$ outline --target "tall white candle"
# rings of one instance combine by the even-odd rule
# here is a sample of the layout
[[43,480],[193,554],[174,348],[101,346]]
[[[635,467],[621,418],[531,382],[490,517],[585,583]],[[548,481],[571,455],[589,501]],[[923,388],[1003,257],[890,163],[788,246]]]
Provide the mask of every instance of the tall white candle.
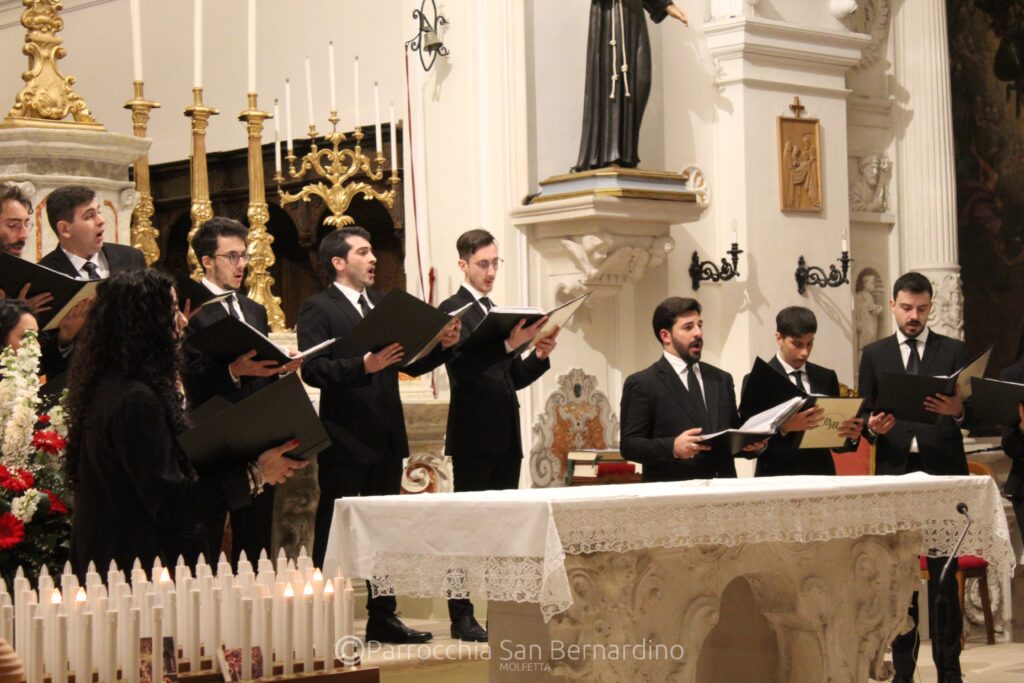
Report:
[[274,132],[275,170],[277,173],[281,173],[282,163],[280,140],[280,112],[279,101],[275,98],[273,115],[274,119]]
[[189,594],[190,595],[188,653],[191,672],[198,672],[200,667],[200,590],[194,587]]
[[248,93],[256,93],[256,7],[255,0],[248,0],[247,25],[248,23],[248,49],[247,53],[248,61]]
[[390,133],[391,167],[393,172],[397,172],[398,168],[396,160],[397,158],[396,154],[397,146],[396,127],[393,101],[390,105]]
[[361,116],[360,105],[359,71],[359,58],[357,54],[354,59],[353,72],[354,104],[355,110],[353,123],[353,127],[356,128],[360,127]]
[[102,658],[101,681],[116,681],[117,659],[117,635],[118,613],[114,610],[109,610],[104,613],[105,623],[105,648]]
[[68,617],[64,614],[59,614],[56,618],[56,637],[55,658],[56,664],[52,676],[53,683],[67,683],[68,677],[67,663],[68,659]]
[[262,623],[261,646],[264,668],[264,676],[273,676],[274,649],[273,636],[273,626],[274,620],[273,607],[274,603],[273,598],[269,595],[262,596]]
[[334,665],[334,650],[337,639],[335,635],[334,593],[333,581],[328,580],[325,584],[323,595],[323,613],[322,617],[323,622],[322,626],[323,640],[322,646],[326,669],[331,669]]
[[331,107],[331,111],[335,113],[338,111],[337,105],[336,94],[335,56],[333,40],[329,44],[328,56],[329,72],[329,84]]
[[377,156],[382,155],[381,124],[381,120],[378,83],[375,80],[374,85],[375,126],[375,151]]
[[313,606],[313,588],[311,582],[306,582],[303,591],[301,606],[302,606],[302,627],[301,631],[303,659],[303,672],[306,673],[312,671],[314,655],[313,619],[314,615]]
[[38,614],[38,610],[33,609],[33,613],[37,615],[31,618],[31,631],[28,639],[30,652],[30,663],[31,673],[29,679],[29,683],[43,683],[44,677],[44,635],[45,620],[42,616]]
[[282,649],[283,675],[288,676],[293,673],[292,665],[293,657],[293,632],[295,619],[294,616],[294,591],[292,586],[289,582],[285,588],[283,598],[283,640]]
[[202,88],[202,64],[203,42],[203,0],[194,0],[194,53],[193,76],[193,87],[198,88]]
[[[286,124],[285,129],[288,155],[291,156],[293,153],[292,117],[290,79],[286,79],[285,84],[285,108]],[[268,564],[271,561],[267,560]],[[263,561],[261,559],[261,566]]]
[[93,636],[93,614],[88,611],[80,615],[77,628],[78,634],[80,651],[78,664],[75,671],[76,681],[86,682],[91,683],[92,679],[93,660],[92,658]]
[[126,644],[128,653],[127,662],[127,680],[131,683],[139,683],[140,673],[139,649],[141,629],[141,609],[137,608],[130,609]]
[[141,29],[139,5],[139,0],[130,0],[130,12],[133,54],[133,61],[134,81],[143,81],[142,59]]
[[305,71],[306,87],[307,105],[309,126],[313,128],[315,124],[313,104],[313,98],[311,72],[310,58],[306,54],[305,61]]
[[221,648],[223,641],[221,635],[221,616],[222,588],[212,588],[213,609],[212,628],[212,635],[210,641],[210,646],[213,656],[214,672],[220,671],[219,663],[219,659],[216,654]]
[[240,641],[242,660],[242,680],[248,681],[252,679],[252,636],[253,602],[251,598],[243,598],[241,601],[240,624]]
[[846,239],[842,239],[841,250],[843,252],[847,252],[848,250],[848,243]]

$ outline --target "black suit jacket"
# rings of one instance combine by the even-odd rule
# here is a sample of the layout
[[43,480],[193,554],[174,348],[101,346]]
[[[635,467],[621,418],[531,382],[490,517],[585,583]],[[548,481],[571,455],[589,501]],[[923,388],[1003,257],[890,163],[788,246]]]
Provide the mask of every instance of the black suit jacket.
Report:
[[[42,350],[41,372],[51,379],[67,371],[69,358],[60,353],[58,346],[58,334],[57,329],[40,333],[40,342]],[[145,259],[141,251],[132,247],[115,244],[103,244],[102,251],[108,263],[110,274],[126,271],[146,268]],[[83,274],[76,270],[63,250],[59,246],[40,259],[39,264],[74,278],[79,278]]]
[[[522,457],[519,410],[520,406],[516,392],[530,385],[550,368],[550,360],[538,359],[534,351],[525,358],[506,352],[504,339],[466,351],[461,351],[458,345],[446,365],[451,387],[451,394],[446,433],[445,452],[453,456],[497,457],[501,456]],[[485,316],[483,308],[477,303],[463,315],[460,346]],[[441,304],[438,309],[449,313],[475,301],[475,297],[463,286]]]
[[[372,464],[390,458],[401,460],[409,455],[408,441],[399,391],[398,371],[415,376],[428,372],[444,362],[450,353],[439,345],[427,356],[405,368],[396,363],[376,373],[366,374],[363,364],[363,354],[353,354],[339,343],[306,359],[301,370],[303,381],[321,390],[320,417],[332,439],[332,446],[320,454],[319,458],[347,464],[352,463]],[[298,317],[298,340],[300,349],[306,349],[333,337],[346,338],[362,320],[362,315],[334,284],[303,302]],[[374,290],[366,290],[370,303],[376,306],[384,295]]]
[[[183,380],[190,405],[195,408],[200,406],[215,395],[221,396],[232,402],[237,402],[275,381],[276,377],[242,377],[238,386],[231,380],[228,365],[215,360],[186,343]],[[238,291],[237,299],[246,323],[266,335],[269,330],[267,313],[264,307]],[[194,334],[229,316],[222,302],[203,307],[190,321],[186,331],[187,335]]]
[[[936,475],[967,475],[968,471],[960,426],[951,417],[943,416],[937,424],[928,424],[896,419],[895,425],[889,433],[875,438],[875,474],[885,475],[921,471]],[[872,343],[864,348],[859,371],[859,393],[865,400],[862,416],[865,420],[865,434],[871,438],[867,431],[867,419],[877,399],[882,374],[887,371],[906,373],[897,336],[894,334]],[[963,342],[930,331],[921,359],[920,374],[932,376],[952,375],[969,361]],[[912,441],[916,437],[920,454],[909,453]],[[971,421],[965,408],[965,425]]]
[[663,357],[646,369],[629,376],[625,382],[620,406],[621,418],[620,448],[623,458],[643,464],[643,482],[737,477],[733,456],[725,450],[714,449],[687,460],[676,459],[673,453],[674,440],[685,430],[700,427],[704,433],[711,433],[739,426],[734,386],[731,375],[704,362],[699,364],[709,422],[705,424],[700,415],[689,403],[681,380],[667,359]]
[[[106,243],[100,248],[107,261],[110,274],[134,270],[146,269],[145,258],[140,250],[128,246],[111,243]],[[82,273],[76,270],[63,250],[59,246],[40,259],[39,264],[75,278],[81,277]]]
[[[766,448],[757,458],[755,476],[810,475],[835,475],[835,468],[830,449],[799,449],[797,443],[801,433],[792,433],[785,436],[779,435],[772,437]],[[836,371],[808,362],[802,368],[805,372],[805,382],[809,382],[808,393],[837,396],[840,392]],[[768,364],[781,374],[787,375],[777,356],[773,356]],[[749,374],[744,378],[742,386],[745,391]],[[742,419],[749,419],[750,415],[742,415]]]
[[[1004,494],[1019,500],[1024,498],[1024,435],[1021,431],[1018,423],[1003,427],[1002,442],[1002,447],[1006,455],[1013,460],[1011,470],[1004,486]],[[1019,383],[1024,383],[1024,360],[1020,360],[1000,373],[1001,380]]]
[[245,465],[238,466],[214,476],[198,478],[179,447],[164,409],[153,390],[139,381],[109,374],[98,382],[83,430],[75,470],[76,480],[69,554],[76,573],[83,577],[90,560],[98,567],[106,567],[112,558],[125,569],[138,557],[146,568],[159,556],[166,567],[181,554],[194,558],[199,550],[207,549],[202,522],[219,512],[247,505],[251,501]]

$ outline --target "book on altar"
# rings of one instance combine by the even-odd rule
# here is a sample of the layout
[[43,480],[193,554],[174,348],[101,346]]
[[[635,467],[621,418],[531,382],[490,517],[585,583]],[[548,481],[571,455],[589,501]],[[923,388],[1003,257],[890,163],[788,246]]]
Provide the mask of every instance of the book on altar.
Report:
[[567,453],[567,480],[571,481],[573,477],[598,477],[608,474],[625,474],[635,472],[635,465],[624,460],[618,448],[595,449],[578,449]]
[[917,375],[887,371],[882,374],[879,386],[878,396],[872,407],[873,412],[885,412],[893,414],[897,419],[932,424],[938,423],[943,416],[924,409],[925,398],[940,394],[952,396],[958,388],[962,401],[970,398],[972,393],[971,378],[983,377],[993,348],[989,347],[952,375],[933,376]]
[[516,354],[520,354],[541,340],[553,334],[556,328],[564,327],[571,319],[580,307],[590,297],[591,291],[585,293],[547,311],[534,307],[524,307],[498,306],[492,307],[466,340],[462,344],[462,349],[469,350],[485,344],[507,339],[514,328],[523,320],[526,328],[542,318],[547,317],[547,321],[533,337],[512,352]]
[[295,439],[300,440],[300,445],[287,453],[288,457],[305,460],[313,457],[330,445],[330,437],[323,426],[297,373],[292,373],[233,404],[218,396],[190,413],[195,425],[177,436],[177,440],[199,475],[221,471],[256,458],[265,450]]
[[25,297],[30,297],[49,292],[54,299],[48,304],[49,309],[35,315],[41,330],[50,330],[58,328],[61,322],[80,301],[95,299],[96,289],[101,280],[81,280],[70,277],[62,273],[4,252],[0,252],[0,286],[9,298],[17,298],[25,284],[32,284]]
[[190,306],[190,311],[194,313],[205,306],[222,302],[231,296],[231,292],[216,294],[200,283],[187,276],[176,277],[175,286],[177,293],[179,310],[185,311],[186,305]]
[[337,338],[328,339],[294,356],[290,355],[288,350],[274,342],[255,328],[243,321],[227,315],[220,320],[197,332],[186,337],[185,343],[201,351],[220,363],[229,364],[242,355],[252,350],[256,351],[253,361],[273,361],[283,365],[293,360],[307,357],[335,343]]
[[984,423],[1003,427],[1017,424],[1020,420],[1018,408],[1024,401],[1024,384],[987,378],[975,377],[971,379],[973,395],[974,415]]
[[378,351],[394,343],[401,344],[405,355],[400,365],[407,366],[431,353],[454,321],[459,320],[473,304],[468,304],[450,314],[446,313],[398,288],[392,290],[379,301],[353,330],[351,334],[340,342],[348,351],[359,354]]
[[801,408],[805,400],[804,396],[797,396],[753,416],[746,420],[739,428],[723,430],[718,432],[699,435],[699,440],[702,444],[727,449],[732,456],[740,453],[745,446],[768,438],[777,432],[780,427]]

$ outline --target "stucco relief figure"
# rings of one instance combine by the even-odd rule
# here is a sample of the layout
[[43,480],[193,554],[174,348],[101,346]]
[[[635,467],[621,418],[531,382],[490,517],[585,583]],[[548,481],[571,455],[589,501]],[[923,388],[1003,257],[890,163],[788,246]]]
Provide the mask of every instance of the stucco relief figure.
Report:
[[860,177],[855,180],[850,190],[850,211],[867,212],[884,212],[889,211],[888,185],[891,174],[891,167],[888,157],[883,155],[866,155],[860,158],[858,169]]
[[815,134],[811,132],[803,132],[796,140],[784,139],[783,156],[781,165],[783,189],[783,210],[821,211],[822,206],[820,166],[819,165],[819,152]]
[[645,12],[658,24],[668,15],[688,26],[687,15],[669,0],[592,0],[590,10],[585,94],[581,145],[575,171],[583,171],[611,166],[636,167],[639,163],[638,140],[643,115],[651,89],[651,52]]
[[868,344],[880,338],[879,331],[883,311],[884,287],[880,276],[877,271],[871,268],[865,268],[860,273],[856,281],[854,302],[855,324],[857,339],[858,359],[862,349]]

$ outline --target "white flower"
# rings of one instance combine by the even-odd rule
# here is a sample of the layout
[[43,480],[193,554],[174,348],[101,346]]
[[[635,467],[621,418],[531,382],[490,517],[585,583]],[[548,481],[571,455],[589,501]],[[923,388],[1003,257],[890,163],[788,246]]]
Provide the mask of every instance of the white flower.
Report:
[[8,346],[0,354],[0,424],[4,425],[0,447],[0,463],[11,469],[26,467],[33,453],[32,437],[36,422],[36,408],[39,403],[39,383],[38,372],[41,352],[36,332],[28,331],[17,352]]
[[41,501],[48,498],[46,494],[34,488],[26,490],[22,495],[14,499],[11,504],[11,513],[22,522],[27,524],[31,521],[35,514]]

